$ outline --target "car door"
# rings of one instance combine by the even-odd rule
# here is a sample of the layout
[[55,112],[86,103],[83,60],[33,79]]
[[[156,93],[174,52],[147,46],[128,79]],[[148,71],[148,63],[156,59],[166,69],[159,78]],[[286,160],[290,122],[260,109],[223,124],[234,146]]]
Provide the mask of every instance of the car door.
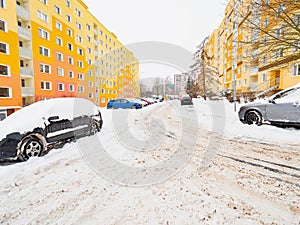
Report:
[[52,116],[48,117],[46,122],[45,123],[47,124],[45,128],[46,134],[46,138],[48,143],[56,142],[67,139],[72,138],[74,135],[72,122],[71,121],[67,119],[63,119],[58,116]]
[[266,106],[266,115],[269,121],[277,121],[289,123],[300,123],[300,88],[294,88],[280,94],[279,95],[274,97],[272,101]]

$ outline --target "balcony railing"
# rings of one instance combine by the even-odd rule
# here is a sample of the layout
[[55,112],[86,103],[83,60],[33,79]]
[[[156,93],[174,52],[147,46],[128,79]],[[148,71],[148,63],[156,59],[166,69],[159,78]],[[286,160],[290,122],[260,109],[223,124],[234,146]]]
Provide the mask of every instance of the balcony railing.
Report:
[[22,87],[22,96],[34,96],[34,88],[32,87]]
[[249,90],[252,91],[253,91],[257,90],[258,86],[258,82],[253,82],[249,84]]
[[32,57],[32,52],[30,48],[20,47],[19,48],[19,53],[21,57],[27,58],[31,59]]
[[31,68],[24,67],[20,67],[20,75],[23,76],[28,76],[33,77],[33,69]]
[[28,39],[29,41],[31,38],[31,33],[29,29],[24,28],[20,26],[18,26],[18,33],[19,35],[24,37]]
[[255,67],[251,67],[250,70],[250,76],[257,75],[258,73],[258,67],[257,66]]
[[19,16],[26,20],[30,20],[30,14],[29,10],[28,10],[25,8],[19,5],[16,5],[16,11]]

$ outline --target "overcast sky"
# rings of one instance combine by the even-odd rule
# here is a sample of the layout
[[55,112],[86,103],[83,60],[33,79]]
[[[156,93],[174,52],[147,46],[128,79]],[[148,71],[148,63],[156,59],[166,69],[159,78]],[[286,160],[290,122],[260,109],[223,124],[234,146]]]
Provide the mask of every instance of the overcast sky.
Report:
[[[84,0],[92,14],[109,30],[115,33],[120,41],[126,45],[138,42],[151,41],[159,41],[177,45],[192,52],[196,51],[196,46],[207,36],[211,34],[213,30],[217,28],[222,20],[226,2],[226,0],[160,0],[150,0],[152,1],[141,0]],[[162,65],[157,66],[146,64],[141,63],[140,68],[141,74],[145,76],[169,75],[178,70],[166,65],[163,70]]]

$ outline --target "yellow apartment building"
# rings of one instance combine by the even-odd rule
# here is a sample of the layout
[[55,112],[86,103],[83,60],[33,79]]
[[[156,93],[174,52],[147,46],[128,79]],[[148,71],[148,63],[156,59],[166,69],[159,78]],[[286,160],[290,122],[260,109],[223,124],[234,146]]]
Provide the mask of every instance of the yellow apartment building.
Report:
[[0,68],[1,72],[0,79],[0,114],[5,116],[24,106],[40,100],[58,97],[82,97],[90,100],[101,107],[105,106],[110,99],[121,97],[132,97],[139,96],[139,63],[133,54],[118,40],[116,35],[108,30],[101,22],[90,13],[87,6],[80,0],[64,0],[60,1],[40,0],[0,0]]
[[[224,17],[220,25],[211,35],[206,47],[208,53],[210,58],[209,64],[219,69],[218,77],[220,82],[220,88],[226,90],[233,90],[234,80],[236,85],[236,92],[238,97],[260,96],[269,95],[275,92],[292,86],[300,82],[300,49],[299,34],[294,37],[295,41],[295,46],[285,46],[275,45],[270,48],[267,43],[267,33],[254,31],[253,26],[256,25],[262,30],[275,32],[276,37],[284,39],[289,32],[289,27],[280,20],[277,13],[284,15],[284,12],[288,12],[296,26],[300,26],[300,20],[299,1],[289,0],[280,2],[275,0],[263,0],[255,4],[248,0],[239,1],[235,0],[230,0],[227,5],[224,12]],[[276,8],[273,14],[267,11],[268,5]],[[217,59],[219,64],[215,63]]]

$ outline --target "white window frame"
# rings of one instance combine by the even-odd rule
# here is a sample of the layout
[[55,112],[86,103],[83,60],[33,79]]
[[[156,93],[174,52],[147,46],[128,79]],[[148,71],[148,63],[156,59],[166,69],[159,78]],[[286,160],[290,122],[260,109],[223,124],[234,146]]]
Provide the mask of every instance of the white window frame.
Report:
[[82,55],[83,55],[83,49],[78,47],[77,50],[77,54]]
[[88,87],[91,88],[93,87],[93,82],[91,81],[88,82]]
[[86,24],[87,31],[88,29],[90,31],[91,30],[91,26],[88,24]]
[[4,30],[0,30],[0,31],[7,32],[8,32],[7,27],[7,22],[4,20],[0,19],[0,22],[3,22],[4,26]]
[[[73,51],[73,47],[72,43],[69,43],[68,41],[67,48],[68,50]],[[71,48],[72,49],[69,48],[70,46]]]
[[39,1],[46,5],[48,5],[48,0],[41,0]]
[[68,73],[68,77],[70,78],[74,78],[74,71],[69,70]]
[[63,42],[62,38],[61,38],[57,36],[56,37],[56,44],[59,46],[63,46]]
[[[48,81],[41,81],[41,89],[44,90],[52,90],[52,82]],[[48,82],[49,86],[49,89],[46,88]],[[42,88],[42,82],[44,84],[44,88]]]
[[77,61],[77,66],[81,68],[84,68],[84,63],[80,60]]
[[[57,69],[57,75],[60,76],[64,76],[64,69],[59,67]],[[58,72],[61,71],[61,74]]]
[[75,10],[77,15],[80,17],[82,17],[82,13],[79,9],[75,8],[77,9]]
[[73,36],[73,33],[71,29],[67,28],[66,31],[68,36],[71,37]]
[[[40,63],[40,72],[46,74],[51,74],[51,66],[47,64]],[[46,67],[48,67],[49,71],[50,72],[46,72]]]
[[54,7],[54,11],[59,15],[61,15],[61,8],[59,6],[55,5]]
[[[64,91],[65,88],[64,85],[65,87],[64,83],[58,83],[57,86],[58,91]],[[63,88],[60,88],[61,87]]]
[[68,13],[66,16],[66,20],[71,23],[72,23],[72,18]]
[[[64,60],[64,55],[62,53],[58,52],[56,54],[56,59],[61,62],[65,61]],[[61,56],[61,60],[60,61],[59,56]]]
[[74,58],[69,56],[68,57],[68,64],[73,65],[74,65]]
[[82,37],[80,35],[76,35],[76,38],[79,43],[82,43]]
[[38,15],[38,18],[47,23],[49,23],[49,19],[48,15],[40,10],[37,11]]
[[56,29],[62,31],[62,25],[59,21],[55,21],[55,25]]
[[265,82],[267,79],[267,75],[268,74],[264,73],[262,74],[261,75],[261,82]]
[[88,93],[88,98],[93,98],[93,93],[91,92]]
[[0,42],[0,44],[2,44],[6,46],[6,52],[0,52],[0,54],[2,54],[9,55],[10,53],[10,51],[9,44],[4,42]]
[[84,86],[79,85],[78,88],[78,92],[84,92]]
[[0,76],[10,77],[11,76],[11,72],[10,67],[9,65],[1,64],[0,65],[1,66],[7,67],[7,75],[3,74],[0,74]]
[[1,97],[0,95],[0,98],[12,98],[12,88],[10,87],[0,86],[0,88],[4,88],[8,89],[9,93],[9,96],[7,97]]
[[295,77],[300,76],[300,63],[297,63],[293,65],[293,72],[292,77]]
[[75,92],[75,85],[73,84],[69,84],[69,92]]
[[78,80],[84,80],[84,74],[82,73],[78,73]]
[[39,37],[44,38],[42,39],[50,40],[50,33],[47,31],[41,28],[38,28],[38,33]]
[[[47,48],[42,46],[39,46],[39,50],[42,49],[42,54],[41,55],[48,57],[50,57],[51,56],[50,51],[51,50]],[[45,50],[48,50],[49,55],[45,55]]]
[[82,30],[82,26],[80,22],[76,21],[76,27],[80,30]]
[[72,6],[70,1],[68,0],[66,0],[66,6],[69,8],[73,7]]

